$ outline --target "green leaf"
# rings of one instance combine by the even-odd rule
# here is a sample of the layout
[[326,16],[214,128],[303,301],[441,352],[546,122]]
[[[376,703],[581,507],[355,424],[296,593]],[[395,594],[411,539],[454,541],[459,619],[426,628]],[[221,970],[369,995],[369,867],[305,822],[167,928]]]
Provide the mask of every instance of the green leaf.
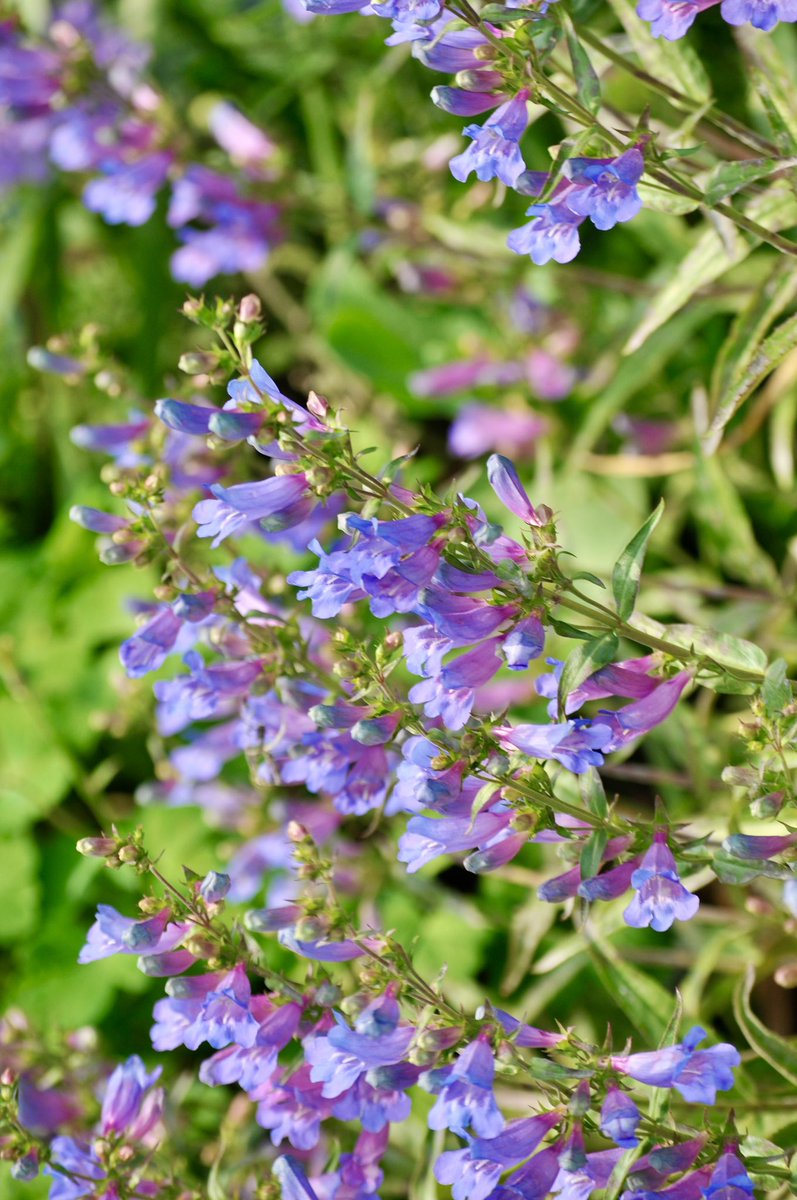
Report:
[[719,446],[724,429],[735,414],[752,393],[780,364],[797,346],[797,314],[794,314],[779,325],[761,344],[742,376],[734,381],[732,388],[721,398],[719,407],[704,438],[704,447],[708,453],[713,453]]
[[596,874],[601,864],[603,853],[608,842],[608,832],[604,829],[596,829],[590,836],[585,844],[580,857],[580,864],[582,879],[590,879]]
[[602,780],[597,770],[592,767],[578,776],[579,789],[583,802],[589,811],[602,819],[608,818],[609,809]]
[[[743,235],[739,229],[725,218],[717,218],[722,221],[723,235],[713,226],[704,231],[695,245],[682,260],[668,282],[657,294],[648,307],[644,318],[627,342],[623,353],[630,354],[639,349],[653,332],[683,308],[699,290],[722,276],[725,272],[745,259],[760,241]],[[775,184],[745,207],[745,214],[770,231],[779,231],[797,222],[797,199],[786,185]]]
[[642,1034],[649,1044],[658,1044],[670,1024],[672,1012],[672,994],[651,976],[644,973],[621,957],[613,947],[593,934],[589,942],[589,950],[594,966],[603,986],[633,1026]]
[[797,1045],[766,1028],[751,1009],[750,1000],[755,980],[755,970],[751,965],[735,990],[733,1004],[735,1017],[748,1043],[754,1051],[769,1063],[776,1071],[793,1085],[797,1086]]
[[784,659],[778,658],[771,663],[767,669],[762,687],[762,698],[767,716],[775,716],[782,712],[792,701],[792,688],[787,676],[787,664]]
[[768,661],[765,651],[755,644],[729,634],[714,632],[689,624],[662,625],[663,634],[666,640],[729,668],[764,676]]
[[722,396],[731,391],[735,380],[742,376],[771,325],[781,314],[797,295],[797,274],[791,261],[782,258],[776,260],[773,268],[763,280],[734,322],[731,330],[718,355],[712,375],[710,391],[711,411],[715,412]]
[[[760,37],[753,28],[742,26],[733,32],[742,51],[748,70],[751,98],[760,102],[771,124],[777,141],[789,153],[797,152],[797,83],[793,70],[795,50],[788,54],[783,54],[775,37]],[[781,29],[781,33],[794,44],[793,31]]]
[[567,15],[563,15],[567,44],[575,82],[577,95],[583,106],[594,115],[601,107],[601,93],[600,82],[584,47],[577,37],[571,20]]
[[594,1072],[588,1069],[568,1068],[552,1060],[534,1057],[528,1064],[528,1070],[532,1077],[542,1081],[553,1082],[561,1082],[570,1080],[591,1078]]
[[567,696],[595,671],[613,661],[619,646],[617,635],[613,633],[607,633],[598,638],[580,644],[568,655],[559,681],[558,700],[560,711],[563,712]]
[[772,560],[758,544],[746,506],[728,476],[722,458],[713,456],[701,458],[698,463],[693,496],[693,511],[699,535],[700,555],[701,559],[735,578],[744,580],[756,587],[778,588],[778,575]]
[[645,208],[655,211],[675,215],[685,215],[696,211],[700,206],[700,201],[673,192],[654,182],[641,181],[637,186],[637,190]]
[[793,167],[797,161],[793,158],[763,158],[738,161],[720,162],[708,175],[703,182],[706,205],[712,206],[740,190],[749,184],[772,174],[776,171]]
[[612,576],[612,590],[618,614],[621,620],[627,620],[633,612],[637,598],[648,541],[659,522],[664,511],[664,500],[662,499],[627,545],[614,565]]

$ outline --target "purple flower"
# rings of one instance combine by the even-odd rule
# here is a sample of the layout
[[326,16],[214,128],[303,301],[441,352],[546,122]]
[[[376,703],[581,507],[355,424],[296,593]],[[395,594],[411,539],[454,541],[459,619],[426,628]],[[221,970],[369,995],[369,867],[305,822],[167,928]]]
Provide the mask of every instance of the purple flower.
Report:
[[723,848],[734,857],[746,860],[759,861],[769,859],[789,849],[797,843],[797,832],[784,835],[752,835],[734,834],[725,839],[723,843]]
[[95,1196],[97,1192],[92,1182],[106,1179],[106,1174],[93,1149],[88,1144],[68,1136],[57,1136],[50,1144],[50,1161],[43,1169],[43,1173],[51,1177],[53,1181],[50,1190],[50,1200],[76,1200],[84,1196]]
[[108,224],[144,225],[155,213],[156,195],[165,181],[171,162],[171,153],[160,152],[132,164],[112,160],[103,165],[103,175],[89,182],[83,191],[83,202],[89,210],[100,214]]
[[209,117],[209,127],[214,138],[230,157],[234,164],[249,168],[258,168],[275,153],[276,147],[264,132],[247,119],[232,103],[221,102],[214,105]]
[[704,1200],[742,1200],[746,1197],[752,1198],[754,1194],[754,1185],[748,1174],[744,1165],[735,1153],[736,1146],[729,1146],[719,1159],[712,1173],[707,1187],[703,1189]]
[[611,734],[609,725],[582,720],[570,720],[558,724],[544,725],[524,725],[498,727],[494,731],[502,745],[516,748],[533,757],[543,759],[556,759],[571,772],[578,774],[586,772],[590,766],[601,766],[604,760],[603,752],[607,747]]
[[756,28],[768,32],[775,27],[779,21],[792,22],[797,21],[797,3],[793,0],[722,0],[720,11],[724,20],[733,25],[741,25],[749,22]]
[[319,1200],[308,1180],[300,1163],[291,1156],[280,1156],[274,1162],[272,1168],[272,1175],[280,1184],[282,1200]]
[[503,664],[497,652],[501,639],[493,639],[482,643],[463,654],[441,669],[438,674],[427,678],[416,684],[409,690],[408,697],[412,703],[423,704],[426,716],[430,718],[440,717],[447,728],[453,730],[461,729],[470,717],[476,688],[491,679]]
[[322,1085],[312,1083],[310,1077],[310,1067],[303,1063],[293,1074],[279,1081],[275,1077],[267,1081],[255,1090],[251,1098],[258,1101],[257,1122],[262,1127],[271,1131],[272,1142],[277,1146],[286,1138],[297,1150],[308,1150],[313,1148],[319,1140],[321,1122],[331,1116],[332,1102],[325,1099],[322,1094]]
[[312,1037],[305,1042],[306,1058],[311,1067],[311,1081],[323,1084],[323,1096],[334,1099],[350,1089],[369,1070],[401,1063],[415,1034],[413,1026],[398,1027],[399,1011],[391,986],[385,995],[371,1002],[357,1018],[353,1030],[340,1015],[335,1014],[336,1026],[325,1036]]
[[489,482],[498,497],[507,508],[527,524],[534,526],[542,526],[546,521],[534,509],[519,478],[513,463],[508,458],[495,454],[488,459],[487,468]]
[[570,158],[565,166],[565,173],[576,185],[567,191],[567,206],[581,217],[589,217],[599,230],[609,230],[616,224],[630,220],[641,210],[642,204],[636,188],[644,170],[644,159],[640,149],[633,147],[615,159]]
[[663,36],[668,41],[678,40],[688,31],[699,13],[717,4],[721,0],[639,0],[636,11],[642,19],[651,22],[651,33],[653,37]]
[[705,1030],[697,1026],[690,1030],[682,1043],[654,1051],[612,1057],[610,1061],[614,1069],[640,1082],[656,1087],[675,1087],[687,1102],[711,1105],[715,1103],[717,1090],[727,1090],[734,1086],[733,1069],[741,1063],[739,1052],[731,1044],[721,1043],[704,1050],[697,1050],[697,1046],[707,1036]]
[[450,167],[452,173],[457,180],[464,182],[470,173],[475,171],[478,179],[482,181],[497,178],[512,188],[526,167],[518,144],[528,124],[528,91],[523,89],[509,101],[501,105],[483,125],[468,125],[463,132],[473,140],[473,144],[464,152],[451,160]]
[[230,534],[255,521],[266,531],[288,527],[306,518],[312,508],[313,500],[307,488],[306,476],[302,473],[278,476],[252,483],[237,484],[227,489],[215,483],[211,489],[215,499],[202,500],[194,506],[193,515],[199,526],[197,534],[200,538],[213,537],[212,547],[216,548]]
[[523,412],[503,409],[495,406],[472,403],[460,407],[448,433],[448,448],[451,453],[463,459],[474,459],[491,450],[508,451],[526,457],[532,452],[537,441],[547,427],[547,422],[529,410]]
[[539,616],[534,614],[518,622],[502,641],[501,652],[509,668],[515,670],[525,670],[531,660],[539,657],[544,650],[545,631]]
[[[561,1121],[562,1114],[554,1111],[537,1117],[517,1119],[509,1122],[503,1131],[493,1138],[477,1137],[466,1148],[442,1153],[435,1164],[435,1177],[440,1183],[453,1185],[453,1200],[487,1200],[504,1172],[533,1153],[547,1133]],[[530,1200],[542,1200],[548,1193],[558,1170],[557,1153],[551,1148],[536,1155],[518,1172],[512,1175],[508,1182],[511,1187],[518,1187],[521,1196]],[[524,1190],[531,1187],[532,1180],[537,1180],[537,1191]]]
[[674,710],[682,693],[691,680],[690,672],[683,671],[670,679],[661,682],[643,698],[616,711],[600,710],[599,715],[601,722],[609,726],[612,732],[612,736],[606,748],[607,752],[617,750],[662,723]]
[[138,678],[161,667],[172,651],[184,624],[170,606],[166,605],[158,609],[153,616],[120,646],[120,657],[128,675],[132,678]]
[[623,914],[626,924],[636,928],[650,926],[657,932],[667,931],[676,919],[685,921],[693,918],[699,907],[699,899],[681,883],[674,858],[667,845],[667,834],[660,830],[655,836],[653,843],[644,856],[640,865],[631,875],[631,884],[636,890],[636,894]]
[[432,89],[431,98],[434,104],[444,111],[454,115],[467,117],[476,115],[494,108],[499,104],[502,98],[500,94],[465,90],[457,87],[437,86]]
[[573,212],[567,203],[566,202],[532,204],[525,215],[533,216],[533,220],[510,233],[507,238],[507,246],[516,253],[529,255],[536,265],[544,265],[552,260],[561,264],[568,263],[576,257],[580,249],[578,228],[585,218]]
[[640,1111],[631,1097],[615,1085],[610,1085],[601,1111],[600,1128],[602,1133],[624,1149],[632,1149],[640,1143],[636,1135],[636,1130],[641,1120]]
[[452,1065],[425,1072],[420,1079],[423,1088],[439,1096],[428,1117],[429,1127],[434,1130],[448,1129],[464,1137],[471,1127],[478,1137],[487,1139],[496,1137],[504,1129],[505,1121],[497,1106],[493,1091],[495,1064],[488,1037],[481,1036],[465,1047]]
[[408,873],[414,873],[429,862],[443,854],[456,854],[478,847],[487,847],[507,829],[512,817],[512,812],[497,813],[482,810],[473,819],[469,815],[435,818],[414,815],[408,823],[406,832],[399,839],[398,861],[406,863]]
[[123,1064],[117,1066],[109,1078],[103,1098],[100,1123],[102,1135],[123,1134],[128,1140],[137,1141],[145,1137],[160,1120],[163,1104],[163,1089],[150,1090],[160,1076],[161,1068],[156,1068],[151,1074],[147,1072],[141,1059],[135,1054]]
[[170,908],[165,908],[152,917],[139,920],[122,916],[110,905],[98,905],[96,921],[88,931],[86,943],[79,953],[78,962],[84,964],[100,960],[118,953],[142,955],[160,954],[173,950],[186,935],[190,926],[184,923],[173,923]]

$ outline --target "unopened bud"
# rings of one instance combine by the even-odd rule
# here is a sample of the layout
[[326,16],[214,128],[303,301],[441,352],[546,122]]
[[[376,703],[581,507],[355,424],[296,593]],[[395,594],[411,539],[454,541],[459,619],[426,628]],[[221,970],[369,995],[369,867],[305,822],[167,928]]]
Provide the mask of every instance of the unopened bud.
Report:
[[751,803],[750,808],[751,813],[758,818],[766,819],[777,815],[783,806],[785,795],[784,791],[775,791],[758,798]]
[[452,1026],[454,1027],[428,1028],[420,1033],[416,1040],[416,1045],[423,1050],[439,1052],[448,1049],[456,1044],[461,1039],[463,1032],[463,1026]]
[[195,320],[198,315],[203,309],[203,304],[202,300],[195,297],[189,297],[184,303],[181,310],[182,314],[191,320]]
[[259,320],[262,312],[262,308],[260,300],[257,295],[250,293],[243,297],[240,302],[238,311],[239,319],[244,322],[253,322]]
[[139,900],[138,905],[140,911],[147,916],[154,915],[163,909],[163,903],[158,897],[152,896],[147,896]]
[[119,1160],[124,1163],[131,1161],[135,1154],[135,1150],[130,1145],[123,1145],[117,1149],[117,1156]]
[[295,935],[298,941],[310,942],[319,940],[323,938],[327,932],[324,925],[320,920],[309,917],[303,917],[297,923],[295,927]]
[[289,840],[295,843],[301,842],[310,838],[309,832],[305,826],[297,821],[291,819],[286,828],[286,833]]
[[797,962],[792,962],[778,967],[774,974],[775,983],[784,988],[793,988],[797,987]]
[[211,871],[205,876],[198,890],[207,903],[216,903],[226,896],[231,886],[230,876],[222,872]]
[[328,415],[329,409],[329,403],[324,397],[312,390],[308,394],[307,407],[309,412],[320,419],[324,418]]
[[125,864],[132,864],[138,862],[140,855],[139,849],[131,845],[124,845],[116,852],[120,861]]
[[16,1181],[27,1182],[37,1177],[39,1170],[38,1153],[34,1150],[29,1152],[15,1162],[11,1168],[11,1175]]
[[76,845],[77,852],[84,856],[91,857],[105,858],[114,853],[117,841],[113,838],[102,836],[100,837],[89,837],[80,839]]
[[184,373],[191,375],[197,375],[213,371],[218,364],[216,355],[205,352],[188,352],[179,357],[178,368]]
[[9,1068],[5,1068],[0,1075],[0,1084],[6,1087],[12,1087],[16,1081],[16,1072]]

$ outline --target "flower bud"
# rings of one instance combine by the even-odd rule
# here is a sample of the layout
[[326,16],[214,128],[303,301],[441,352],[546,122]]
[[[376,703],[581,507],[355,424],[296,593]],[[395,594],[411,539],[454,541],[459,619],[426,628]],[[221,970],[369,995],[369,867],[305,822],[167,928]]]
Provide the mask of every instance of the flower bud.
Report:
[[257,295],[250,293],[243,297],[240,302],[238,310],[238,315],[240,320],[245,323],[257,321],[260,319],[262,311],[261,302]]
[[128,864],[133,864],[139,861],[141,854],[140,850],[136,847],[131,845],[124,845],[118,850],[117,855],[121,863]]
[[27,1182],[37,1177],[39,1170],[38,1154],[34,1149],[16,1161],[11,1168],[11,1175],[16,1181]]
[[226,896],[231,886],[230,876],[222,872],[211,871],[204,878],[199,889],[200,894],[207,903],[217,903]]
[[116,839],[109,837],[102,836],[100,837],[89,837],[80,839],[76,845],[77,852],[84,856],[91,857],[105,858],[114,853],[116,846]]
[[218,364],[217,355],[205,352],[187,352],[180,357],[178,365],[179,370],[189,375],[198,375],[212,372]]
[[774,973],[775,982],[780,986],[784,988],[793,988],[797,987],[797,961],[780,965]]
[[324,397],[311,390],[308,396],[307,405],[308,411],[313,415],[321,419],[325,418],[329,412],[329,403]]

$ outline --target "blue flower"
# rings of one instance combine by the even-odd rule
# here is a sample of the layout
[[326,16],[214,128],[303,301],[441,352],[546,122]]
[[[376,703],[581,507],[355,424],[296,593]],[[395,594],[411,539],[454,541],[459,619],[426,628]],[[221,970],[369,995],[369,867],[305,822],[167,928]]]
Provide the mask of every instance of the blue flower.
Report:
[[130,1140],[136,1141],[145,1136],[160,1119],[163,1101],[163,1089],[150,1090],[161,1074],[161,1067],[148,1074],[142,1060],[134,1054],[123,1064],[118,1065],[109,1078],[103,1098],[101,1116],[101,1130],[103,1134],[123,1134]]
[[622,1056],[613,1056],[610,1061],[615,1069],[643,1083],[656,1087],[675,1087],[687,1102],[712,1105],[715,1101],[717,1090],[728,1090],[734,1085],[733,1070],[741,1061],[738,1051],[731,1044],[721,1043],[704,1050],[698,1050],[697,1046],[706,1036],[706,1031],[697,1025],[689,1031],[683,1042],[659,1050]]
[[505,1120],[497,1106],[493,1091],[495,1061],[487,1037],[482,1035],[462,1050],[453,1065],[425,1072],[421,1079],[422,1086],[439,1097],[428,1117],[429,1127],[434,1130],[449,1129],[463,1137],[470,1128],[481,1138],[493,1138],[504,1130]]
[[675,920],[690,920],[696,913],[699,907],[699,899],[681,883],[674,858],[666,843],[666,833],[660,831],[655,836],[654,842],[644,856],[640,865],[631,875],[631,884],[636,890],[636,894],[623,914],[626,924],[636,928],[650,926],[657,932],[667,931]]
[[305,1043],[306,1057],[311,1066],[311,1081],[323,1084],[323,1095],[327,1098],[335,1098],[347,1091],[369,1070],[401,1063],[415,1034],[414,1026],[398,1026],[399,1012],[391,986],[386,994],[369,1004],[356,1020],[353,1030],[340,1015],[335,1014],[336,1025],[327,1035],[310,1038]]
[[528,124],[527,92],[525,88],[509,101],[501,105],[483,125],[470,125],[465,128],[464,133],[473,140],[473,144],[465,151],[451,160],[450,167],[452,173],[457,180],[464,182],[473,171],[482,182],[497,178],[512,188],[525,169],[525,164],[518,144]]
[[229,535],[255,521],[266,531],[285,529],[305,519],[312,509],[314,502],[308,490],[306,476],[302,473],[274,477],[252,483],[237,484],[227,489],[216,483],[210,488],[215,499],[202,500],[195,505],[193,515],[199,526],[197,536],[201,538],[213,537],[212,547],[216,548]]
[[516,253],[530,256],[535,265],[544,265],[552,260],[561,264],[568,263],[576,257],[580,249],[578,229],[584,218],[573,211],[565,201],[535,204],[529,207],[526,215],[533,217],[532,221],[510,233],[507,239],[507,246]]
[[564,167],[565,175],[572,180],[575,186],[567,191],[567,206],[582,217],[589,217],[598,229],[607,230],[636,216],[641,209],[642,203],[636,188],[644,170],[644,157],[638,148],[632,148],[615,159],[572,158]]
[[639,1144],[639,1140],[636,1136],[636,1130],[641,1120],[640,1111],[631,1097],[617,1086],[610,1085],[601,1111],[600,1128],[602,1133],[624,1149],[631,1149]]
[[706,1200],[743,1200],[754,1195],[754,1185],[748,1174],[744,1165],[734,1152],[736,1146],[729,1146],[717,1162],[707,1187],[702,1190]]

